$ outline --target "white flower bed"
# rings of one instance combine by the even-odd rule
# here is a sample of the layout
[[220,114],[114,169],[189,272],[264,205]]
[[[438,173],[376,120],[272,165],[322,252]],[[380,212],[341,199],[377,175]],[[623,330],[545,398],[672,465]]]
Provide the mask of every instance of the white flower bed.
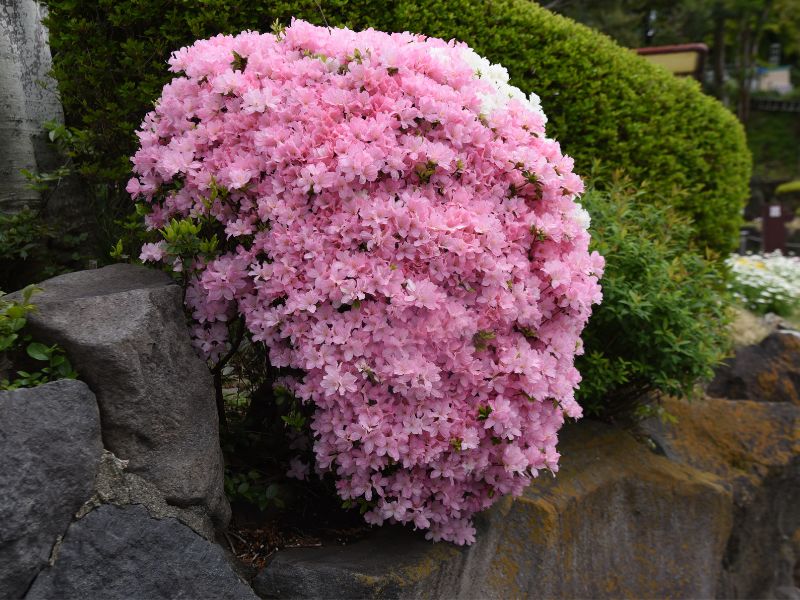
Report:
[[733,277],[730,288],[736,298],[748,308],[760,313],[772,312],[786,316],[800,308],[800,256],[785,256],[776,251],[771,253],[729,257],[726,261],[731,270]]

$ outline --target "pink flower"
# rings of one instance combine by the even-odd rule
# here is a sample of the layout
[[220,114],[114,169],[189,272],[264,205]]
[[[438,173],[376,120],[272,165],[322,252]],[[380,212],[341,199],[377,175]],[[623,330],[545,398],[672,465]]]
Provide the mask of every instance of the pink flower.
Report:
[[139,182],[138,178],[134,177],[127,182],[126,191],[134,198],[138,196],[140,192],[141,188],[140,182]]
[[155,243],[143,243],[139,259],[144,262],[156,262],[161,260],[165,255],[166,244],[162,241]]
[[506,471],[511,472],[522,473],[528,465],[528,462],[521,448],[516,445],[506,445],[506,446],[503,452],[503,464]]
[[297,479],[302,481],[307,479],[310,471],[309,466],[297,458],[292,458],[290,461],[290,467],[286,474],[291,478]]
[[239,189],[244,187],[250,181],[254,174],[252,170],[247,169],[236,168],[229,170],[229,175],[230,187],[233,189]]
[[326,372],[320,383],[321,387],[325,391],[326,395],[344,394],[356,392],[358,388],[357,385],[358,381],[356,377],[350,373],[346,372],[342,373],[337,365],[327,365]]
[[252,234],[254,230],[253,225],[249,220],[238,219],[228,223],[225,228],[225,232],[228,238],[246,236]]

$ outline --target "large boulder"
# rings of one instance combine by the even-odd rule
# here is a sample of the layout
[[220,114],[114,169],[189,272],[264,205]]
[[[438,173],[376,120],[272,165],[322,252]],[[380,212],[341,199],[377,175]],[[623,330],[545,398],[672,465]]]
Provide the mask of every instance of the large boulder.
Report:
[[33,297],[38,310],[29,317],[30,332],[39,340],[62,345],[79,375],[96,394],[100,412],[104,446],[119,458],[128,462],[128,470],[156,486],[162,492],[167,503],[182,507],[202,506],[218,526],[225,527],[230,517],[230,509],[223,490],[223,461],[218,439],[218,424],[212,378],[206,366],[192,348],[182,306],[182,290],[164,273],[138,266],[119,264],[100,269],[72,273],[47,280],[38,285],[43,290]]
[[731,496],[712,475],[659,457],[622,430],[588,421],[566,430],[561,445],[562,467],[556,479],[542,474],[519,499],[502,501],[479,519],[477,542],[468,549],[426,542],[408,530],[387,531],[346,548],[295,549],[280,551],[254,581],[255,590],[264,597],[299,598],[328,597],[396,598],[437,597],[441,598],[714,597],[732,521]]
[[67,529],[74,515],[91,495],[102,449],[98,411],[94,396],[85,383],[77,381],[58,381],[35,388],[0,393],[0,544],[0,597],[20,598],[28,588],[36,575],[48,562],[55,542]]
[[744,347],[737,350],[734,356],[717,369],[715,377],[707,388],[707,393],[714,397],[771,402],[789,402],[800,406],[800,332],[789,330],[780,330],[771,334],[758,344]]
[[55,553],[53,566],[43,571],[33,583],[25,599],[132,599],[213,598],[223,600],[257,600],[255,594],[236,574],[221,547],[206,540],[174,518],[155,519],[141,506],[120,507],[104,504],[73,524]]
[[668,459],[717,475],[722,485],[732,493],[734,504],[734,525],[726,548],[716,596],[726,598],[776,597],[779,591],[795,587],[794,570],[800,567],[800,407],[787,402],[739,401],[709,398],[700,398],[690,403],[671,399],[664,400],[664,409],[675,418],[668,421],[649,420],[641,424],[641,429]]

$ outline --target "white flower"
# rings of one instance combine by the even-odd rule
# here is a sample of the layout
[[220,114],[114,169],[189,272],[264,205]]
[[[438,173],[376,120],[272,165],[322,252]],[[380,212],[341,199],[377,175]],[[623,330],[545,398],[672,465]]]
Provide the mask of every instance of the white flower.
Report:
[[481,111],[484,115],[488,116],[505,107],[511,99],[515,99],[529,106],[532,111],[538,113],[546,124],[547,118],[542,109],[539,96],[533,92],[528,96],[518,88],[509,84],[509,75],[507,69],[499,64],[493,64],[485,58],[479,55],[471,48],[465,45],[460,45],[453,48],[431,48],[430,53],[439,60],[449,61],[454,52],[474,71],[477,78],[490,84],[494,89],[493,93],[480,94],[481,104]]
[[589,228],[591,224],[591,219],[590,214],[577,202],[575,203],[576,209],[573,214],[574,220],[585,230]]
[[759,308],[775,310],[790,310],[800,304],[800,258],[793,256],[784,256],[779,252],[764,254],[756,254],[744,256],[732,256],[725,260],[733,276],[733,281],[729,286],[735,297],[754,309]]

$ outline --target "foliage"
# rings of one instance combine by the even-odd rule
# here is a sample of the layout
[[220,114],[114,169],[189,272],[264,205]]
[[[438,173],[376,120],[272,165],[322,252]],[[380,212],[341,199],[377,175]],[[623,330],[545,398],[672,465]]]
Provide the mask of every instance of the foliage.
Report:
[[[57,345],[49,346],[32,340],[30,335],[24,332],[28,314],[36,309],[30,300],[36,289],[31,285],[21,291],[21,300],[10,301],[3,298],[0,291],[0,391],[34,386],[51,381],[67,378],[73,379],[77,377],[62,349]],[[20,369],[24,365],[26,370]]]
[[[26,206],[18,212],[0,213],[0,289],[15,290],[33,282],[73,269],[85,260],[82,247],[88,236],[85,232],[76,233],[69,230],[67,223],[46,217],[44,209],[50,193],[71,172],[72,158],[65,154],[68,162],[51,172],[35,173],[22,169],[29,182],[29,187],[39,192],[43,201],[36,211]],[[58,145],[60,151],[64,150],[65,138],[74,141],[74,136],[62,125],[55,123],[46,123],[50,140]]]
[[[240,343],[227,335],[243,319],[251,342],[266,345],[272,367],[294,369],[272,383],[313,411],[311,418],[297,406],[280,416],[288,428],[313,431],[316,471],[334,473],[340,498],[362,507],[369,523],[412,523],[433,538],[464,544],[475,540],[470,518],[505,493],[519,494],[540,469],[557,469],[557,432],[566,417],[581,416],[573,395],[579,376],[573,365],[581,331],[599,297],[603,258],[588,251],[588,216],[574,200],[584,187],[556,142],[546,138],[539,100],[509,85],[506,70],[478,56],[465,45],[411,36],[321,28],[296,20],[278,35],[247,33],[201,41],[174,54],[169,67],[177,74],[143,122],[128,191],[145,207],[145,221],[162,239],[142,246],[141,259],[171,265],[187,278],[186,303],[195,318],[194,340],[211,360],[218,361]],[[290,466],[293,477],[308,478],[310,465],[298,460]],[[246,494],[250,482],[244,478],[236,488]]]
[[775,192],[776,195],[783,195],[796,194],[800,193],[800,180],[795,180],[787,182],[781,184],[776,187]]
[[747,129],[748,135],[748,144],[753,154],[755,167],[754,174],[758,178],[768,180],[783,180],[796,177],[800,174],[800,115],[792,113],[757,111],[752,113]]
[[26,207],[18,213],[0,213],[0,283],[8,290],[12,277],[20,268],[20,263],[27,261],[41,252],[43,240],[51,235],[50,230],[44,225],[35,212]]
[[713,261],[700,256],[691,246],[691,226],[686,218],[654,201],[642,202],[655,193],[652,189],[639,187],[617,174],[608,179],[603,190],[591,187],[582,198],[592,217],[592,248],[606,256],[602,305],[596,309],[583,335],[585,354],[575,362],[583,378],[577,397],[587,412],[605,418],[645,410],[648,393],[654,392],[687,397],[697,380],[712,375],[711,369],[728,349],[725,337],[726,305],[724,298],[724,279]]
[[50,40],[54,51],[54,70],[70,124],[85,131],[91,152],[82,156],[82,171],[97,180],[113,182],[115,191],[129,168],[128,158],[137,144],[133,131],[168,78],[162,66],[171,51],[216,33],[235,33],[245,29],[267,30],[276,19],[286,24],[292,16],[334,25],[346,23],[357,29],[370,26],[389,31],[411,30],[448,39],[463,39],[483,55],[508,67],[512,83],[525,91],[536,90],[551,120],[548,130],[576,160],[578,170],[586,171],[598,155],[611,165],[626,168],[636,182],[649,180],[665,199],[675,185],[692,193],[682,197],[679,208],[697,223],[699,244],[727,252],[736,243],[741,205],[748,194],[750,164],[742,130],[732,115],[712,99],[702,94],[697,83],[675,78],[617,46],[607,38],[523,0],[359,0],[287,1],[243,4],[224,0],[208,0],[198,3],[146,0],[48,0]]
[[642,46],[705,42],[710,46],[708,67],[712,74],[712,87],[716,96],[735,105],[738,116],[749,125],[751,92],[758,68],[775,59],[773,48],[776,44],[780,50],[777,60],[783,65],[800,66],[800,15],[796,0],[606,0],[601,3],[590,0],[554,0],[547,5],[563,14],[609,35],[623,45],[634,48]]
[[[307,465],[313,461],[310,439],[304,424],[297,427],[299,419],[309,420],[313,413],[313,406],[301,404],[287,389],[280,386],[273,390],[273,383],[280,371],[270,367],[263,345],[245,342],[225,368],[225,399],[228,427],[223,431],[222,447],[226,460],[226,494],[232,502],[243,501],[262,510],[281,509],[289,505],[296,506],[300,498],[317,495],[305,488],[302,494],[293,493],[300,483],[287,477],[287,471],[293,463],[302,459]],[[335,491],[326,495],[335,498]]]
[[40,213],[25,207],[20,212],[0,214],[0,289],[15,290],[33,282],[53,276],[81,262],[82,256],[77,252],[77,248],[85,238],[85,234],[73,235],[67,234],[55,225],[45,222]]
[[733,277],[729,286],[735,297],[747,308],[760,314],[771,312],[786,317],[793,316],[800,308],[800,257],[783,255],[778,251],[772,253],[730,257],[725,261],[731,270]]
[[[709,31],[713,26],[713,4],[720,0],[605,0],[601,2],[590,0],[554,0],[545,4],[547,8],[592,28],[601,31],[625,47],[635,48],[647,45],[656,46],[704,41]],[[652,20],[648,19],[651,11],[655,13]]]

